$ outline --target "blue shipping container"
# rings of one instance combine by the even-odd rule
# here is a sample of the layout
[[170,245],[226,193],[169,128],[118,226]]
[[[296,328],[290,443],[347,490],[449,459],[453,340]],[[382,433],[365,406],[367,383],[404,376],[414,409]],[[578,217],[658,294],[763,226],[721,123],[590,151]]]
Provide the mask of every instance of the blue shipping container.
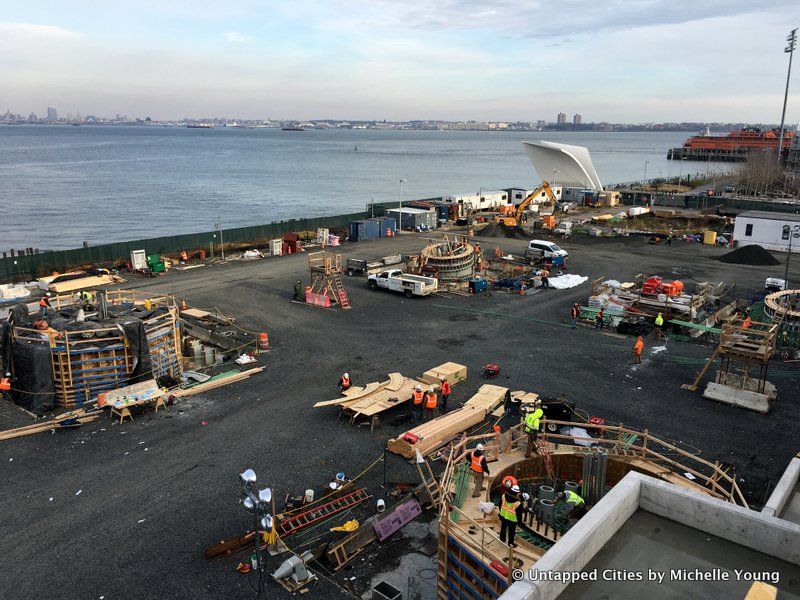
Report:
[[380,225],[377,221],[373,220],[358,221],[358,228],[357,241],[361,241],[379,238]]
[[391,231],[392,235],[396,235],[396,220],[393,218],[383,217],[374,219],[379,223],[379,237],[386,237],[386,232],[388,228]]
[[351,242],[358,242],[358,229],[359,221],[351,221],[349,224],[349,235],[348,237]]

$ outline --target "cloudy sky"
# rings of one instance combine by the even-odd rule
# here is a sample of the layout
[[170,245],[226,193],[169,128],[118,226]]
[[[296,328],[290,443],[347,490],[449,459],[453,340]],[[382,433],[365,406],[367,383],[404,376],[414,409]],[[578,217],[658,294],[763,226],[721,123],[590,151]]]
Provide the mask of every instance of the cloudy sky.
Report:
[[[556,112],[582,113],[585,121],[643,122],[680,120],[779,122],[788,57],[783,51],[788,30],[800,24],[800,4],[795,0],[499,0],[292,0],[281,2],[250,0],[139,0],[132,2],[89,0],[34,1],[6,3],[0,15],[0,112],[43,113],[49,104],[66,113],[170,118],[213,116],[248,118],[442,119],[555,120]],[[789,123],[800,119],[800,55],[787,115]]]

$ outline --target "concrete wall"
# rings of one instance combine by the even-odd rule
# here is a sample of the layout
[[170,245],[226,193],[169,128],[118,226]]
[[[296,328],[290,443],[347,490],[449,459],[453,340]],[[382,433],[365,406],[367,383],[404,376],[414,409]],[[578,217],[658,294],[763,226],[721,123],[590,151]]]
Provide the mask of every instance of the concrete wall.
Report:
[[[780,251],[788,251],[788,240],[782,240],[784,224],[793,227],[800,224],[796,221],[739,216],[735,218],[734,231],[734,239],[740,246],[758,244],[769,250]],[[792,239],[792,251],[800,251],[800,239]],[[747,225],[752,225],[751,236],[746,236]]]
[[800,476],[800,457],[795,457],[790,462],[766,504],[762,510],[762,513],[768,516],[775,516],[780,517],[787,503],[792,497],[795,492]]
[[[645,510],[684,525],[800,566],[800,526],[669,483],[631,471],[533,566],[536,571],[580,571],[602,549],[637,509]],[[527,572],[524,579],[515,583],[501,596],[502,600],[553,600],[567,587],[565,583],[550,581],[533,581]]]

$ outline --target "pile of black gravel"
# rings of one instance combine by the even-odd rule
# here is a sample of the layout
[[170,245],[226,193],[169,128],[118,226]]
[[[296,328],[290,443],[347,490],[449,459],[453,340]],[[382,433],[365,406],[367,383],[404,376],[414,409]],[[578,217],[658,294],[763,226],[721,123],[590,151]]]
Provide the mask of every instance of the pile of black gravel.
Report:
[[731,264],[737,264],[759,266],[772,266],[780,264],[780,261],[774,257],[771,253],[759,245],[746,245],[738,248],[718,258],[719,261]]

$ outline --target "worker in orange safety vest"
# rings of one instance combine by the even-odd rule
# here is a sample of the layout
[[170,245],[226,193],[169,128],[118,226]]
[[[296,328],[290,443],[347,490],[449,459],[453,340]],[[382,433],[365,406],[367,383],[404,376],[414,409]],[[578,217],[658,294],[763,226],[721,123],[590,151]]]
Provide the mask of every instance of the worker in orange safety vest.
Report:
[[412,393],[412,418],[415,423],[421,422],[422,418],[422,410],[423,404],[424,394],[421,389],[421,385],[416,385],[414,390]]
[[339,384],[340,390],[343,392],[351,387],[351,382],[350,378],[349,373],[345,373],[340,377]]
[[430,387],[427,392],[425,396],[425,410],[426,420],[431,420],[436,417],[436,411],[438,404],[438,400],[437,395],[433,387]]
[[474,450],[473,450],[466,455],[473,477],[475,485],[473,490],[472,497],[479,497],[483,487],[484,476],[490,476],[487,462],[483,452],[484,448],[482,444],[478,443]]
[[50,300],[49,299],[51,295],[49,292],[41,298],[39,302],[40,314],[41,316],[45,316],[48,308],[51,308]]
[[634,357],[635,357],[636,364],[642,364],[641,356],[644,346],[643,340],[642,336],[638,336],[633,348]]
[[442,401],[440,411],[443,414],[447,412],[447,404],[449,397],[451,393],[451,387],[449,383],[446,378],[442,378],[441,383],[441,393]]

